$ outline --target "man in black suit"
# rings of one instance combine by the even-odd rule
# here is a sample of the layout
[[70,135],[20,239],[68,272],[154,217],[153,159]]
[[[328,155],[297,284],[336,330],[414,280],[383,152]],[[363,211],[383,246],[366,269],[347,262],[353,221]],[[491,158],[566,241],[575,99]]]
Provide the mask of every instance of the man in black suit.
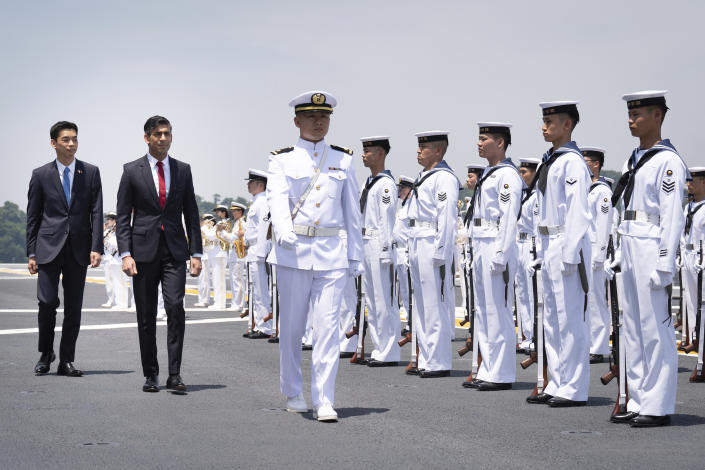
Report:
[[169,369],[169,377],[166,383],[167,388],[178,391],[186,391],[180,372],[185,324],[183,301],[185,293],[186,271],[185,262],[190,259],[190,276],[197,277],[201,270],[202,243],[198,210],[194,192],[190,166],[168,155],[172,139],[171,124],[165,117],[153,116],[144,125],[144,139],[148,146],[148,154],[125,165],[118,191],[117,208],[117,234],[118,249],[122,258],[122,270],[133,279],[142,367],[146,381],[143,387],[144,392],[158,392],[159,365],[157,361],[156,326],[158,285],[161,280],[165,308],[167,316],[167,342]]
[[102,186],[98,167],[75,159],[78,143],[76,123],[61,121],[53,125],[50,130],[50,141],[58,158],[32,171],[28,194],[26,237],[29,273],[38,274],[37,293],[39,307],[38,318],[39,335],[38,348],[41,356],[33,371],[39,376],[49,372],[51,363],[56,359],[53,349],[56,310],[60,303],[58,295],[58,283],[61,275],[64,292],[64,315],[60,348],[60,361],[56,374],[79,378],[83,373],[74,367],[75,346],[80,327],[81,313],[87,266],[95,267],[99,265],[103,251],[102,232]]

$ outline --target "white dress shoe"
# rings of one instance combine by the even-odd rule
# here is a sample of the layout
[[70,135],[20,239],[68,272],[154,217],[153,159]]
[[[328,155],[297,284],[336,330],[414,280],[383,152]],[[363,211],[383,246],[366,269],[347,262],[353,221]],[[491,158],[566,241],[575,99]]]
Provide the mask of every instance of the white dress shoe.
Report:
[[333,407],[329,404],[323,404],[313,411],[313,417],[319,421],[326,422],[336,422],[338,417],[336,412]]
[[302,393],[301,393],[294,397],[287,397],[287,403],[286,410],[290,412],[300,413],[304,413],[308,411],[308,407],[305,401]]

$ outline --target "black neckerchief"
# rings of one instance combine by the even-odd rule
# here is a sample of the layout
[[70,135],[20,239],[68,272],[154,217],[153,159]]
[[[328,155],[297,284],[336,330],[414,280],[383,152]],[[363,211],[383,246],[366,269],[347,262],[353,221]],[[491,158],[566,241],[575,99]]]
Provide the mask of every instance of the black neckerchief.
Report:
[[545,194],[547,183],[548,172],[553,163],[562,155],[570,152],[566,151],[552,151],[550,158],[541,165],[538,170],[536,176],[532,182],[532,186],[528,189],[532,190],[535,183],[541,193]]
[[689,204],[688,213],[686,217],[685,230],[685,234],[688,235],[692,227],[694,215],[699,211],[705,204],[702,200],[699,205],[693,209],[693,203]]
[[633,164],[638,149],[634,150],[629,160],[628,167],[628,171],[621,176],[616,186],[611,200],[613,207],[617,205],[620,199],[623,195],[624,203],[624,210],[628,208],[634,188],[634,176],[638,170],[642,167],[654,156],[665,149],[661,148],[652,148],[644,154],[634,167]]
[[379,174],[373,178],[368,180],[363,190],[360,200],[360,209],[361,213],[365,213],[364,212],[366,205],[369,192],[375,183],[385,176],[383,174]]

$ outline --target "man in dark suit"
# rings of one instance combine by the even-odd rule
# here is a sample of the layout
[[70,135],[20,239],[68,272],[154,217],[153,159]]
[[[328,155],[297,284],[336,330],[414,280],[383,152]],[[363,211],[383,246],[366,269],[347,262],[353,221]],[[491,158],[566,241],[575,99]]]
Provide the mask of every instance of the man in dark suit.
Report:
[[75,159],[78,143],[76,123],[61,121],[53,125],[50,130],[50,141],[58,158],[32,171],[28,194],[26,238],[27,243],[28,269],[31,274],[38,273],[37,294],[39,307],[38,318],[39,335],[38,348],[41,356],[33,371],[39,376],[49,372],[51,363],[56,359],[53,347],[56,310],[60,303],[58,295],[58,283],[61,275],[64,292],[64,315],[60,348],[60,361],[56,374],[79,378],[83,373],[74,367],[75,346],[80,327],[81,313],[87,266],[95,267],[99,265],[103,251],[102,232],[102,186],[98,167]]
[[146,381],[142,389],[146,392],[158,392],[159,365],[157,361],[156,326],[158,285],[161,280],[165,308],[167,316],[167,341],[169,378],[166,383],[167,388],[178,391],[186,391],[180,372],[185,324],[183,301],[185,293],[186,271],[185,262],[190,259],[190,276],[197,277],[201,270],[202,243],[198,210],[194,192],[190,166],[169,156],[168,152],[172,141],[171,124],[165,117],[153,116],[144,125],[144,139],[148,146],[148,154],[125,165],[118,191],[117,208],[117,234],[118,249],[122,258],[122,270],[133,279],[133,283],[142,366]]

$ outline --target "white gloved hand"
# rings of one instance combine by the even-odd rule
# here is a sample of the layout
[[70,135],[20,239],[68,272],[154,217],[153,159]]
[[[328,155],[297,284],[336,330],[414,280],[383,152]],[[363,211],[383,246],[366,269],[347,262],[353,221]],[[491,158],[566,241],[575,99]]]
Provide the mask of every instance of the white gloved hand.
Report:
[[700,272],[705,270],[705,262],[702,264],[697,264],[697,262],[694,266],[694,269],[696,274],[699,274]]
[[538,258],[534,260],[531,260],[529,264],[527,265],[526,270],[529,276],[529,277],[533,277],[538,267],[540,267],[543,262],[542,258]]
[[612,280],[615,276],[615,272],[619,270],[621,267],[621,262],[616,257],[615,260],[610,263],[609,265],[605,265],[604,269],[608,280]]
[[434,268],[442,266],[446,264],[445,259],[441,258],[435,258],[435,256],[432,260]]
[[380,261],[382,265],[386,266],[390,264],[391,264],[392,261],[391,258],[388,253],[384,252],[386,253],[381,254],[380,257]]
[[672,283],[673,275],[672,273],[656,270],[650,274],[649,284],[652,289],[658,289],[663,288]]
[[294,249],[297,243],[298,238],[296,234],[292,231],[283,234],[279,239],[279,243],[283,248],[288,249]]
[[578,264],[577,264],[562,262],[561,273],[565,276],[571,275],[577,271]]
[[592,264],[592,270],[595,271],[601,271],[605,269],[604,262],[605,261],[593,261]]
[[349,268],[348,266],[348,271],[350,276],[355,277],[360,276],[364,274],[364,268],[363,264],[359,261],[355,260],[348,260]]
[[492,260],[490,264],[490,270],[491,274],[495,275],[500,274],[506,269],[506,264],[500,262],[496,260]]

